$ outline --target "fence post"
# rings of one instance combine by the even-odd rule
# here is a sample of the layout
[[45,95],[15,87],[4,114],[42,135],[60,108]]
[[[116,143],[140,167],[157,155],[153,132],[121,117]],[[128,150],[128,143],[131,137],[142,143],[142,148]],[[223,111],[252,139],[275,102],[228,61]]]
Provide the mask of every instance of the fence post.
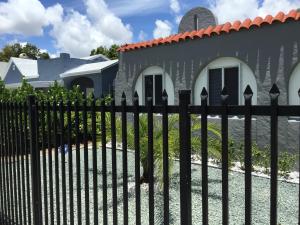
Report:
[[184,225],[192,225],[191,206],[191,118],[188,109],[190,102],[191,90],[179,90],[179,124],[180,146],[180,202],[181,224]]
[[271,206],[270,219],[270,224],[273,225],[277,225],[277,204],[278,198],[277,194],[278,190],[277,184],[278,170],[278,98],[280,94],[280,92],[276,84],[274,84],[271,89],[269,95],[270,93],[271,103],[271,197],[270,202]]
[[37,129],[37,106],[35,98],[35,96],[31,95],[28,98],[28,112],[29,118],[30,140],[30,147],[31,163],[31,167],[32,197],[32,202],[33,220],[33,224],[36,225],[42,224],[42,220],[41,209],[42,208],[40,190],[40,163],[40,157],[38,148]]

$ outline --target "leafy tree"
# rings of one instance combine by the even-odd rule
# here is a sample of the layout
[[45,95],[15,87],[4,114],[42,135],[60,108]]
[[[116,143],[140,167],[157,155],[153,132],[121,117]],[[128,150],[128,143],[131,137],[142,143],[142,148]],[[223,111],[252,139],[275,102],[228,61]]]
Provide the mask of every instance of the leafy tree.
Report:
[[9,44],[5,46],[4,47],[0,53],[0,61],[4,61],[8,62],[11,57],[20,57],[18,56],[22,53],[24,53],[31,59],[38,59],[36,58],[48,59],[50,58],[48,53],[44,52],[41,52],[39,48],[32,44],[28,43],[24,46],[18,43],[14,43],[16,44]]
[[119,47],[119,46],[114,44],[114,45],[111,46],[108,51],[108,56],[107,54],[108,58],[109,58],[113,60],[114,59],[118,59],[118,54],[117,50]]
[[106,46],[101,46],[97,48],[92,50],[90,54],[91,56],[94,55],[101,54],[107,57],[112,60],[118,58],[118,54],[117,50],[119,47],[120,46],[113,44],[115,45],[110,46],[110,48],[104,47]]

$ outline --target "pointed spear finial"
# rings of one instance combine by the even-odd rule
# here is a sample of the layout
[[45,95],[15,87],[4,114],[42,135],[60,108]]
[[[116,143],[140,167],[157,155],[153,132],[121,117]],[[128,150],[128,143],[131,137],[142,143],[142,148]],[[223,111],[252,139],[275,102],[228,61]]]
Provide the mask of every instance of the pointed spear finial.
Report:
[[134,99],[134,101],[139,99],[139,97],[137,91],[135,91],[133,101]]
[[227,90],[227,89],[228,88],[224,87],[221,92],[221,97],[222,101],[228,100],[227,99],[229,96]]
[[243,94],[245,99],[247,100],[252,98],[253,94],[253,92],[250,86],[251,85],[247,85],[246,90],[245,88],[244,94]]
[[208,95],[208,93],[205,87],[203,87],[203,88],[200,95],[201,99],[202,100],[203,100],[207,99]]
[[271,98],[271,99],[275,99],[278,98],[279,94],[280,96],[280,91],[277,85],[275,84],[273,84],[273,85],[269,93],[269,94]]
[[126,96],[125,92],[123,92],[121,98],[123,99],[121,100],[126,99]]
[[163,100],[167,100],[168,99],[168,95],[165,89],[164,89],[162,94],[162,98]]

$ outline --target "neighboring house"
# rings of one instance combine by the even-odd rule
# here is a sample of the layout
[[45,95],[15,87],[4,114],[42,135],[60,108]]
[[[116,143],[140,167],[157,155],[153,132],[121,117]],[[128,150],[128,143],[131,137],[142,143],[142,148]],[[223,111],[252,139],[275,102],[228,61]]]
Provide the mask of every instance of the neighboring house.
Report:
[[[264,18],[258,17],[253,20],[247,19],[243,22],[237,21],[233,23],[217,24],[217,19],[209,10],[200,7],[191,10],[183,18],[179,26],[180,33],[163,38],[137,43],[124,45],[119,50],[119,70],[115,82],[115,88],[120,91],[116,92],[116,102],[120,102],[122,91],[126,93],[127,98],[132,100],[133,92],[138,91],[140,104],[145,104],[145,99],[151,95],[157,105],[162,101],[162,90],[166,88],[169,98],[169,104],[178,104],[178,91],[182,89],[192,89],[192,104],[200,105],[201,101],[200,96],[201,91],[205,86],[209,93],[209,105],[219,105],[221,89],[227,85],[229,94],[229,105],[240,105],[244,104],[243,92],[248,84],[254,92],[253,104],[270,104],[269,90],[274,82],[279,86],[281,92],[278,103],[283,105],[292,104],[300,104],[298,93],[300,85],[300,12],[293,10],[287,14],[280,12],[274,17],[269,15]],[[280,147],[292,149],[296,152],[299,139],[299,124],[291,122],[290,118],[280,118],[279,133]],[[269,144],[270,132],[269,120],[265,118],[257,118],[253,123],[253,137],[260,137],[257,141],[262,145]],[[233,136],[237,136],[243,141],[243,120],[233,118],[230,122],[230,129]]]
[[61,53],[59,58],[33,60],[24,58],[11,58],[6,67],[3,78],[7,88],[16,88],[20,86],[23,78],[27,80],[34,88],[41,89],[46,89],[57,81],[70,89],[75,85],[79,85],[84,93],[87,94],[94,91],[95,96],[99,98],[102,94],[107,95],[113,88],[113,84],[118,68],[118,60],[110,60],[106,57],[100,54],[98,55],[81,58],[71,58],[69,54],[65,53]]

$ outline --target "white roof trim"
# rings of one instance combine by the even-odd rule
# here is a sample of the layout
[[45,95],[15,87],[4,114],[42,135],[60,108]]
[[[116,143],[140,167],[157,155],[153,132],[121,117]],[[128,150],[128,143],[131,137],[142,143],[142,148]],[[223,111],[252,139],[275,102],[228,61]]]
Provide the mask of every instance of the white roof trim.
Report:
[[118,62],[118,60],[110,60],[108,61],[93,63],[84,64],[75,68],[69,70],[59,75],[62,78],[77,76],[84,75],[96,73],[101,73],[101,71],[110,67],[117,64]]

